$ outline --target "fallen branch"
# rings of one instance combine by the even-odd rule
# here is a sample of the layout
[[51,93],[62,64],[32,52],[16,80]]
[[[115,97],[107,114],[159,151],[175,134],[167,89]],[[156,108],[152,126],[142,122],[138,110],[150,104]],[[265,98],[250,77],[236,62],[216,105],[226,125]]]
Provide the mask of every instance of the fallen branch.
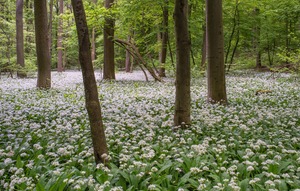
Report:
[[114,42],[118,45],[123,47],[137,60],[141,67],[143,67],[142,66],[146,68],[150,74],[155,80],[156,81],[162,82],[162,79],[158,76],[157,76],[155,72],[152,68],[148,66],[146,62],[141,55],[138,49],[133,43],[119,39],[115,39]]

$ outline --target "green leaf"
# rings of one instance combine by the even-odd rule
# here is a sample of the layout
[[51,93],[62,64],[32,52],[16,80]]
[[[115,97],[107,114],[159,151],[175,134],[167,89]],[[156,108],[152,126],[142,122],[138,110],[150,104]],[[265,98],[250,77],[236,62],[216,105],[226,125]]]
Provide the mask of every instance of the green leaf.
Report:
[[39,182],[38,182],[36,186],[36,191],[45,191],[45,189],[43,185]]
[[193,187],[194,188],[198,188],[199,184],[198,182],[193,179],[188,179],[188,183],[189,181]]
[[280,180],[279,186],[279,190],[282,191],[287,191],[288,189],[288,187],[285,181],[283,179],[281,182]]
[[180,178],[179,185],[183,185],[184,184],[188,181],[191,174],[191,172],[186,173],[181,179]]
[[249,179],[244,179],[244,180],[240,182],[240,185],[241,191],[247,191],[247,189],[249,185]]
[[164,171],[172,166],[172,164],[169,160],[157,173],[158,174],[160,174]]
[[217,183],[221,182],[220,176],[219,176],[215,174],[211,174],[211,175],[208,176],[212,178],[213,178],[215,182],[219,182]]
[[19,168],[23,168],[24,164],[22,161],[20,156],[18,156],[16,162],[16,167]]

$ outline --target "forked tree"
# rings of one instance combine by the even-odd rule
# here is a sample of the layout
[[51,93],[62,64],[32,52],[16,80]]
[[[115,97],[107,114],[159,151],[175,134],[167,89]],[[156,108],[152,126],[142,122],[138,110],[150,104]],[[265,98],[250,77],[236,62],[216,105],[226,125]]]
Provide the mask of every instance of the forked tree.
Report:
[[85,100],[90,124],[92,140],[94,151],[95,162],[107,164],[107,157],[104,156],[107,155],[108,151],[105,135],[102,118],[101,109],[98,96],[98,92],[92,63],[90,46],[91,44],[89,38],[89,31],[87,26],[86,17],[83,5],[82,0],[72,0],[72,4],[76,25],[78,38],[79,50],[79,59],[82,71],[83,79],[85,94]]
[[226,89],[225,80],[225,76],[224,53],[224,38],[223,33],[222,10],[222,0],[206,0],[206,14],[207,23],[206,21],[207,27],[206,26],[207,34],[207,53],[208,67],[207,71],[208,89],[208,101],[212,103],[216,103],[225,104],[227,103]]
[[186,125],[190,125],[191,121],[190,116],[190,104],[191,100],[190,89],[190,81],[191,77],[190,68],[190,42],[188,28],[188,0],[176,0],[175,5],[174,17],[175,21],[176,50],[176,56],[177,54],[176,63],[176,89],[175,106],[174,125],[177,126],[185,124]]
[[47,0],[34,0],[34,12],[35,28],[36,48],[37,58],[38,72],[37,87],[40,88],[47,89],[51,87],[51,60],[49,48],[48,33],[48,23],[47,4]]

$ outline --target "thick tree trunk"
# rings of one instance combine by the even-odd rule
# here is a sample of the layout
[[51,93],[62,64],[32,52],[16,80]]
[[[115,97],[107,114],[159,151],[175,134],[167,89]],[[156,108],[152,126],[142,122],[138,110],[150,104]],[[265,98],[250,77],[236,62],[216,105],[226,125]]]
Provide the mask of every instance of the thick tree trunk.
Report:
[[190,42],[188,30],[188,0],[176,0],[175,3],[174,17],[175,21],[176,50],[177,59],[176,60],[176,89],[175,106],[174,125],[184,127],[184,124],[189,126],[191,122],[190,115],[190,104],[191,100],[190,89],[190,80],[191,76],[190,67]]
[[161,35],[161,38],[160,38],[162,46],[161,49],[159,56],[160,63],[159,72],[159,76],[162,77],[166,77],[165,70],[165,66],[167,53],[168,39],[168,21],[169,17],[168,6],[169,3],[168,0],[165,0],[165,4],[163,8],[163,22],[162,24],[163,30],[160,35]]
[[207,71],[208,89],[208,102],[215,103],[226,104],[227,102],[226,90],[225,79],[224,53],[224,38],[223,33],[222,10],[222,0],[206,0],[207,22],[207,41],[208,45],[207,49],[208,53],[208,67]]
[[51,61],[49,48],[48,33],[48,26],[47,5],[47,1],[45,0],[34,0],[34,12],[35,26],[36,48],[37,58],[38,72],[37,87],[39,88],[43,88],[47,89],[51,87]]
[[[17,0],[16,5],[16,42],[17,60],[17,64],[20,65],[21,69],[25,67],[24,50],[24,41],[23,22],[23,7],[24,3],[23,0]],[[18,71],[17,74],[17,76],[21,78],[25,78],[27,76],[25,72],[23,71]]]
[[63,39],[62,33],[63,35],[63,22],[61,17],[63,13],[63,9],[64,5],[63,0],[59,0],[59,13],[58,28],[57,45],[57,52],[58,50],[57,57],[57,71],[59,72],[63,72],[63,47],[62,43]]
[[82,0],[72,0],[72,5],[73,7],[78,36],[79,50],[79,56],[80,64],[82,69],[83,79],[85,94],[86,106],[88,113],[91,129],[92,143],[93,143],[95,162],[98,163],[102,163],[107,164],[108,160],[107,156],[108,152],[103,124],[102,119],[101,109],[98,96],[97,86],[94,73],[91,57],[90,43],[85,13],[83,5]]
[[[105,18],[104,31],[104,62],[103,75],[103,79],[115,79],[115,71],[114,52],[114,41],[113,43],[114,37],[114,19],[110,18]],[[105,8],[108,9],[111,7],[114,1],[115,0],[105,0]]]

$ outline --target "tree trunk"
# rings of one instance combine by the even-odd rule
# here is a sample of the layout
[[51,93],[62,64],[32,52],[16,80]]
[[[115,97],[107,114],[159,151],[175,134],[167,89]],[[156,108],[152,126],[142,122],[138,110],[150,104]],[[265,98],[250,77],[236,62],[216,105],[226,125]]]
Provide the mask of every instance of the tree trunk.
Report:
[[108,151],[103,124],[100,104],[99,101],[97,87],[91,57],[90,43],[85,13],[83,5],[82,0],[72,0],[72,5],[77,29],[79,49],[79,59],[82,70],[83,79],[85,94],[86,106],[89,118],[90,123],[92,140],[94,151],[95,162],[107,164],[107,157]]
[[159,72],[159,76],[162,77],[166,77],[165,70],[165,66],[167,53],[168,39],[168,17],[169,19],[168,4],[169,4],[168,0],[165,0],[165,4],[163,8],[163,22],[162,24],[163,30],[160,35],[161,35],[161,43],[162,45],[161,50],[159,56],[160,63]]
[[[254,47],[256,55],[256,69],[261,69],[262,67],[261,58],[260,41],[260,23],[261,22],[256,22],[254,28]],[[260,11],[259,8],[255,8],[254,11],[254,16],[256,17],[257,21],[259,21],[259,15]]]
[[207,23],[207,41],[208,45],[207,49],[208,53],[208,67],[207,71],[208,89],[208,102],[215,103],[226,104],[227,102],[226,90],[225,79],[224,53],[224,38],[223,33],[222,10],[222,0],[206,0],[206,9],[207,17],[206,15]]
[[[110,18],[105,18],[104,31],[104,62],[103,75],[103,79],[107,79],[112,80],[110,79],[115,79],[115,71],[114,52],[114,41],[113,43],[114,37],[114,19]],[[105,8],[108,9],[111,7],[114,1],[115,0],[105,0]]]
[[49,10],[49,17],[48,30],[49,40],[48,38],[49,42],[49,51],[51,56],[52,54],[52,28],[53,16],[53,12],[54,0],[50,0],[49,8],[50,12]]
[[[132,65],[131,60],[131,55],[129,51],[129,50],[126,49],[126,55],[125,66],[125,70],[127,73],[132,72],[131,67],[131,63]],[[129,34],[128,36],[128,42],[132,41],[131,40],[131,36]]]
[[228,60],[231,48],[232,43],[236,29],[237,24],[238,8],[238,4],[239,6],[238,0],[236,0],[235,12],[234,14],[233,23],[232,30],[230,35],[227,49],[225,57],[225,64],[228,64]]
[[[17,0],[16,5],[16,42],[17,60],[17,64],[22,68],[26,67],[25,66],[24,51],[24,41],[23,22],[23,7],[24,3],[23,0]],[[26,71],[18,71],[17,74],[17,76],[21,78],[25,78],[27,76],[25,72]]]
[[203,32],[202,43],[201,62],[201,69],[205,69],[206,68],[207,52],[207,38],[206,29],[206,25],[204,25],[202,26]]
[[176,56],[177,54],[176,63],[176,89],[175,106],[174,125],[177,126],[185,127],[185,125],[190,125],[191,121],[190,116],[190,104],[191,100],[190,89],[190,80],[191,76],[190,67],[190,42],[188,30],[188,0],[176,0],[175,3],[174,17],[175,21],[175,26],[176,48]]
[[[93,28],[92,31],[92,50],[91,54],[92,62],[94,62],[96,58],[96,41],[95,37],[96,39],[95,28]],[[93,0],[93,3],[96,4],[97,2],[97,0]]]
[[63,24],[62,17],[61,17],[63,13],[63,9],[64,5],[63,0],[59,0],[59,10],[58,25],[57,48],[58,53],[57,54],[57,71],[59,72],[63,72],[63,47],[62,43],[63,39],[62,33],[63,35]]
[[51,61],[49,49],[48,32],[48,26],[47,5],[47,1],[45,0],[34,0],[34,12],[35,26],[36,48],[37,58],[38,72],[37,87],[39,88],[43,88],[47,89],[51,87]]

